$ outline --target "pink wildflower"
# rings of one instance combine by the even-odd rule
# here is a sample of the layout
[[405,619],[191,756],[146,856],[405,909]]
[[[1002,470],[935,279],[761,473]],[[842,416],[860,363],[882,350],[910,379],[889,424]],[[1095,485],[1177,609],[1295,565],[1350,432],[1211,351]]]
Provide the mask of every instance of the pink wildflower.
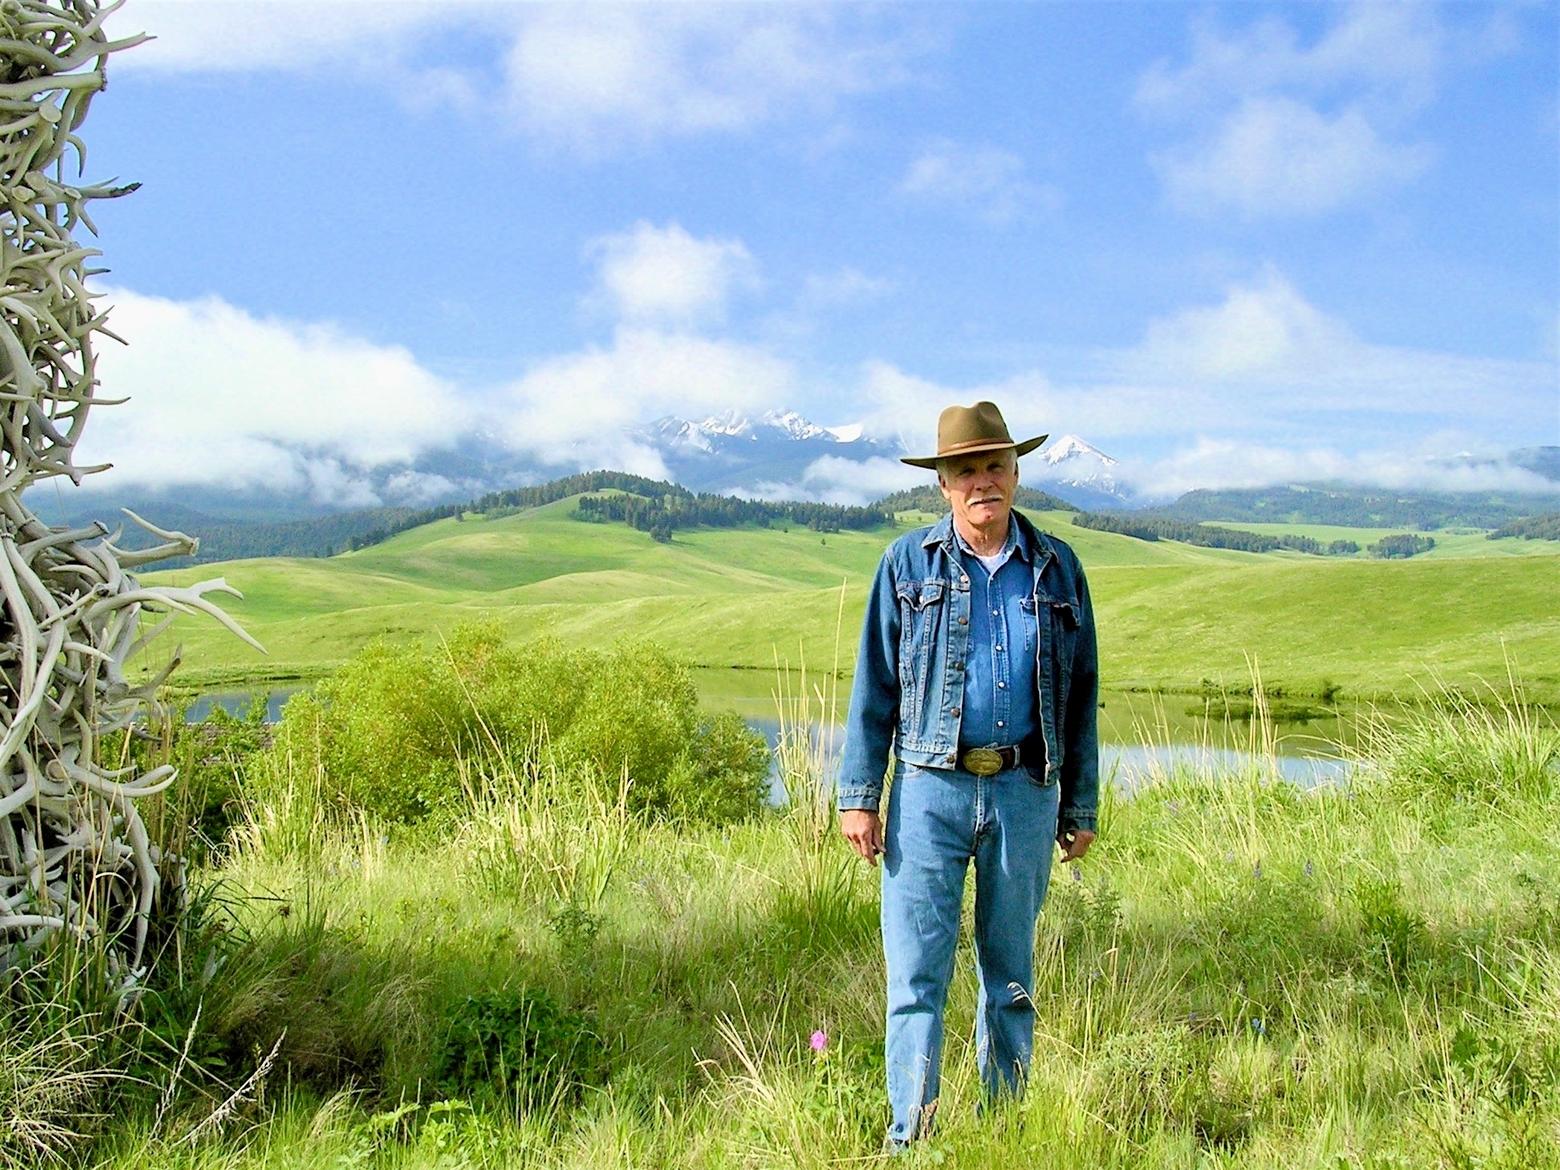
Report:
[[826,1032],[820,1029],[813,1032],[810,1039],[810,1047],[816,1053],[822,1054],[826,1049],[828,1045],[828,1036]]

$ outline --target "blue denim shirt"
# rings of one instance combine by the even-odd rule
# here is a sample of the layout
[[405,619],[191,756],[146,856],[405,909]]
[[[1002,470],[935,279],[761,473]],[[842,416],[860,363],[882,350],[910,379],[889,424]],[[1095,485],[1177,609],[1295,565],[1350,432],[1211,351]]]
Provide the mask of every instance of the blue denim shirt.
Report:
[[[961,562],[950,514],[934,525],[902,535],[886,550],[871,586],[854,675],[837,795],[838,809],[878,809],[890,750],[907,763],[948,770],[956,767],[970,637],[971,581]],[[1098,803],[1097,648],[1092,606],[1084,573],[1073,551],[1063,541],[1042,533],[1016,509],[1011,516],[1033,553],[1030,566],[1037,623],[1034,669],[1045,758],[1025,762],[1035,783],[1060,782],[1059,830],[1095,829]]]
[[1016,521],[1010,524],[996,570],[989,570],[954,528],[955,539],[971,592],[970,651],[966,659],[963,710],[960,720],[959,745],[961,751],[976,747],[996,747],[1022,743],[1039,731],[1038,699],[1033,661],[1037,637],[1029,545]]

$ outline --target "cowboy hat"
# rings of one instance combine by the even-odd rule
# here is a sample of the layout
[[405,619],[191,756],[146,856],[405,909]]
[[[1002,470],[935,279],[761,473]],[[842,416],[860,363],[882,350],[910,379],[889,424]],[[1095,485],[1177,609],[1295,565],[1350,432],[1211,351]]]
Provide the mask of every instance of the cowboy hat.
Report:
[[901,458],[901,463],[934,470],[939,460],[1010,448],[1020,457],[1040,446],[1050,436],[1044,435],[1018,442],[1013,440],[998,407],[990,401],[981,401],[969,407],[953,405],[943,410],[939,419],[937,435],[937,455]]

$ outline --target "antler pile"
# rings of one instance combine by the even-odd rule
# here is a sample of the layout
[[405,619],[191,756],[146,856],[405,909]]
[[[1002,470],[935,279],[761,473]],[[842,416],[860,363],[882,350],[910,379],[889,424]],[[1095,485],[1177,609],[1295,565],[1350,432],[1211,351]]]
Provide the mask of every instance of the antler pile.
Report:
[[206,612],[256,646],[204,593],[237,593],[218,578],[189,588],[142,587],[126,570],[161,558],[195,552],[195,539],[130,518],[163,540],[157,547],[130,552],[101,524],[77,530],[51,529],[23,505],[21,492],[38,479],[64,474],[74,482],[104,467],[76,467],[71,458],[91,406],[115,401],[96,397],[94,333],[111,336],[86,287],[88,258],[100,254],[71,238],[78,223],[96,233],[85,207],[90,200],[127,194],[132,186],[71,186],[64,181],[67,150],[81,168],[85,150],[76,135],[94,94],[103,88],[106,56],[145,38],[108,41],[102,23],[124,0],[0,0],[0,420],[4,456],[0,468],[0,928],[0,968],[11,965],[56,931],[104,942],[114,976],[130,984],[138,977],[162,861],[136,809],[135,800],[164,790],[174,779],[171,766],[136,775],[134,768],[108,769],[97,758],[104,734],[127,729],[156,706],[155,690],[173,668],[136,687],[123,674],[127,661],[170,623],[171,615],[143,637],[138,630],[142,609]]

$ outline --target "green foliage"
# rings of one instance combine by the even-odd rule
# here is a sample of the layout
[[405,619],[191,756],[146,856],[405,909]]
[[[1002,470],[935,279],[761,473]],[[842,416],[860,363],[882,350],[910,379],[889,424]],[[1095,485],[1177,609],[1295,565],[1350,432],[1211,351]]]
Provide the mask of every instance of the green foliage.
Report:
[[1147,541],[1172,540],[1196,546],[1262,553],[1281,549],[1315,555],[1332,555],[1340,551],[1358,552],[1358,546],[1345,551],[1336,547],[1351,542],[1336,542],[1326,547],[1312,537],[1291,534],[1271,535],[1189,521],[1149,512],[1123,513],[1096,513],[1082,512],[1073,517],[1074,526],[1116,533]]
[[1430,550],[1435,547],[1435,538],[1414,534],[1394,534],[1383,538],[1367,546],[1366,550],[1371,556],[1386,559],[1405,559]]
[[650,534],[657,542],[668,543],[674,529],[700,526],[728,528],[748,525],[767,526],[792,522],[816,531],[860,530],[891,526],[894,515],[880,508],[797,502],[774,503],[711,493],[694,494],[679,488],[651,493],[620,492],[602,495],[585,495],[579,500],[575,515],[582,519],[618,521]]
[[1554,508],[1554,493],[1540,494],[1406,492],[1337,484],[1318,484],[1248,489],[1199,489],[1183,494],[1165,511],[1182,519],[1309,523],[1365,527],[1408,527],[1426,530],[1460,526],[1488,528]]
[[1487,539],[1493,540],[1518,537],[1526,540],[1539,539],[1560,541],[1560,511],[1551,511],[1511,521],[1488,533]]
[[[122,506],[145,516],[155,516],[161,526],[198,535],[201,544],[195,556],[159,559],[155,564],[162,570],[235,559],[263,557],[319,558],[384,539],[388,533],[402,530],[411,523],[427,523],[435,510],[441,515],[457,514],[462,505],[449,505],[434,510],[399,507],[379,507],[333,512],[301,519],[247,519],[232,517],[213,517],[169,499],[148,500],[94,497],[87,502],[65,505],[37,490],[28,494],[28,500],[49,522],[70,527],[90,524]],[[162,538],[131,526],[121,547],[132,549],[152,547]]]
[[[572,772],[508,773],[491,752],[457,764],[465,803],[451,820],[387,838],[365,819],[301,823],[309,849],[276,848],[241,824],[222,860],[228,893],[196,914],[136,1009],[131,1043],[91,1044],[110,1015],[47,984],[0,1031],[0,1112],[57,1092],[46,1120],[91,1132],[91,1146],[51,1145],[96,1170],[248,1170],[252,1167],[493,1168],[824,1166],[873,1163],[883,1137],[882,964],[876,925],[879,874],[803,828],[801,809],[723,829],[623,817],[615,800],[580,801]],[[1486,800],[1358,774],[1350,785],[1299,792],[1265,776],[1184,771],[1112,803],[1100,838],[1083,864],[1057,869],[1040,926],[1034,987],[1037,1030],[1030,1094],[1021,1102],[982,1110],[971,1030],[977,995],[967,932],[956,954],[937,1135],[909,1156],[911,1165],[1006,1166],[1078,1161],[1110,1170],[1204,1165],[1544,1170],[1560,1146],[1560,963],[1553,892],[1560,884],[1560,805],[1553,787],[1527,785]],[[1459,733],[1495,756],[1553,766],[1526,716],[1450,707],[1445,728],[1385,727],[1374,750],[1409,767]],[[233,1092],[282,1038],[274,1068],[216,1123]],[[44,1060],[36,1047],[68,1022],[79,1047]],[[507,852],[512,879],[490,883],[485,865]],[[19,1167],[43,1164],[35,1150],[6,1154]]]
[[763,740],[732,717],[701,718],[689,670],[666,651],[649,643],[624,643],[605,653],[568,648],[556,640],[508,646],[494,625],[459,626],[441,646],[373,643],[309,695],[294,696],[286,708],[266,767],[256,775],[317,775],[327,803],[339,813],[360,810],[399,824],[448,819],[467,804],[464,786],[474,780],[464,761],[490,759],[513,774],[534,775],[542,768],[557,768],[581,785],[614,791],[627,775],[629,808],[653,817],[728,822],[751,815],[762,807],[768,758]]
[[466,997],[450,1014],[447,1033],[432,1069],[433,1086],[442,1094],[495,1102],[522,1113],[539,1106],[556,1107],[575,1103],[584,1088],[603,1082],[609,1068],[607,1052],[582,1013],[562,1007],[543,990],[524,987]]

